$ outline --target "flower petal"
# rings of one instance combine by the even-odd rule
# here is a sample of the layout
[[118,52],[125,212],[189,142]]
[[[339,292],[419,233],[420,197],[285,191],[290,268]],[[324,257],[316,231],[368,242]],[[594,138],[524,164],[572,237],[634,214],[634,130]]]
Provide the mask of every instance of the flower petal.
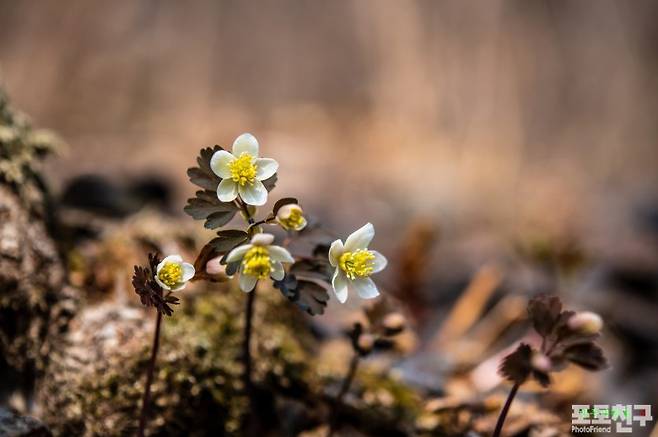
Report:
[[304,229],[307,225],[308,222],[307,222],[306,218],[302,217],[299,226],[294,230],[299,231],[300,231]]
[[241,274],[239,278],[239,286],[241,290],[245,292],[249,292],[253,290],[257,282],[257,277],[254,276]]
[[234,156],[239,157],[243,153],[247,153],[256,159],[258,157],[259,147],[258,141],[252,134],[248,133],[244,133],[235,139],[232,147],[232,151]]
[[283,266],[280,262],[274,262],[272,266],[272,270],[270,275],[272,279],[279,281],[283,280],[285,273]]
[[375,234],[374,226],[370,223],[368,223],[362,227],[354,232],[346,239],[345,246],[345,251],[351,252],[360,249],[366,249],[373,238]]
[[378,251],[370,250],[369,252],[375,256],[375,258],[372,265],[373,269],[372,273],[377,273],[383,270],[387,265],[387,260],[385,256],[384,256],[380,253]]
[[226,178],[221,181],[218,185],[217,192],[218,199],[223,202],[231,202],[237,198],[238,192],[238,187],[236,183],[232,179]]
[[182,282],[186,282],[192,279],[195,275],[195,269],[193,265],[189,263],[188,263],[183,262],[182,265],[183,274],[182,278]]
[[256,178],[259,180],[263,180],[267,179],[272,176],[277,172],[279,165],[277,161],[273,159],[269,158],[260,158],[256,159],[255,163],[257,167],[257,171]]
[[251,242],[253,245],[262,246],[267,246],[271,244],[274,240],[274,235],[267,233],[257,233],[252,237]]
[[337,298],[340,303],[345,303],[347,299],[348,295],[348,281],[346,277],[338,267],[334,273],[332,280],[332,286]]
[[173,292],[182,290],[187,286],[187,282],[180,282],[178,283],[169,290],[173,291]]
[[161,269],[163,267],[168,263],[182,263],[183,261],[182,257],[180,255],[174,254],[175,255],[170,255],[166,257],[157,265],[156,269],[156,273],[158,273]]
[[237,261],[243,258],[246,252],[254,246],[251,244],[246,244],[237,247],[232,250],[227,256],[226,261],[228,263]]
[[170,290],[171,292],[171,288],[167,285],[162,282],[157,276],[156,274],[154,277],[154,278],[156,282],[157,282],[159,286],[166,290]]
[[334,267],[338,266],[338,262],[340,257],[344,251],[344,247],[342,241],[339,239],[333,242],[329,250],[328,257],[331,265]]
[[268,251],[271,259],[273,261],[279,262],[294,263],[294,259],[288,250],[280,246],[273,245],[268,247]]
[[356,290],[359,296],[363,299],[371,299],[376,297],[380,294],[373,280],[369,278],[357,278],[351,282],[351,286]]
[[214,153],[210,161],[210,166],[213,172],[222,179],[229,178],[231,175],[229,164],[236,159],[232,154],[224,150],[221,150]]
[[265,187],[262,182],[258,180],[254,180],[253,184],[241,185],[238,186],[238,192],[243,201],[249,205],[259,206],[264,205],[267,201],[267,191]]

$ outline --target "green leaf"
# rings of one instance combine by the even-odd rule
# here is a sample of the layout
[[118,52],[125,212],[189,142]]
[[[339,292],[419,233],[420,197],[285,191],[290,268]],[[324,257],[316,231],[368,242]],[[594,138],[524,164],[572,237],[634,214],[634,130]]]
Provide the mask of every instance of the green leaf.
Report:
[[298,204],[298,200],[296,198],[288,197],[285,198],[280,199],[274,204],[273,209],[273,215],[277,216],[276,215],[280,208],[286,205],[291,204]]

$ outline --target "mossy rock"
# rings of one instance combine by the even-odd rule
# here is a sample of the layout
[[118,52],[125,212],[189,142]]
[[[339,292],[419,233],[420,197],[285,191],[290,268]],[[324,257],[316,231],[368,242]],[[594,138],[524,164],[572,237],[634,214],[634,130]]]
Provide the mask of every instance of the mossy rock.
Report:
[[[153,386],[147,433],[154,436],[177,435],[239,435],[239,429],[247,410],[247,402],[242,390],[242,367],[240,357],[245,294],[239,291],[223,289],[190,294],[182,293],[182,304],[171,317],[163,319],[163,333]],[[55,435],[114,436],[135,434],[148,359],[150,353],[155,314],[151,309],[145,313],[141,308],[104,304],[98,307],[85,309],[72,324],[69,346],[56,355],[40,390],[39,400],[43,410],[43,418]],[[253,344],[254,381],[272,391],[304,391],[313,379],[309,369],[310,357],[306,329],[295,329],[296,310],[269,290],[261,290],[256,303]]]

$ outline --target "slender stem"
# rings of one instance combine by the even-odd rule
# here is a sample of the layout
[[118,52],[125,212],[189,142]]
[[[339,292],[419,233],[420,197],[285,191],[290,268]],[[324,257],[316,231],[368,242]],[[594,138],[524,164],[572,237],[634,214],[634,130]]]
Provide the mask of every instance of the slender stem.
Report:
[[520,386],[518,383],[514,384],[502,409],[499,416],[493,435],[493,437],[500,437],[505,420],[513,400]]
[[327,437],[331,437],[335,431],[337,426],[337,410],[343,399],[349,390],[356,374],[360,359],[358,353],[355,353],[350,362],[349,369],[343,380],[338,393],[336,396],[330,418],[330,423]]
[[254,224],[254,220],[249,212],[247,205],[240,199],[238,198],[236,201],[237,205],[241,208],[244,215],[250,226]]
[[162,315],[158,310],[157,312],[157,316],[154,336],[151,355],[147,375],[144,394],[143,395],[141,410],[138,435],[140,437],[144,437],[148,406],[150,399],[150,390],[153,378],[155,366],[159,345],[160,332]]
[[248,294],[246,304],[243,349],[244,371],[244,383],[245,391],[249,397],[252,393],[252,385],[251,374],[252,370],[251,349],[252,321],[254,309],[254,303],[256,295],[256,287],[250,292]]
[[351,358],[349,369],[343,381],[340,389],[336,397],[336,402],[341,403],[344,397],[347,393],[352,383],[356,373],[360,359],[358,354],[356,354]]

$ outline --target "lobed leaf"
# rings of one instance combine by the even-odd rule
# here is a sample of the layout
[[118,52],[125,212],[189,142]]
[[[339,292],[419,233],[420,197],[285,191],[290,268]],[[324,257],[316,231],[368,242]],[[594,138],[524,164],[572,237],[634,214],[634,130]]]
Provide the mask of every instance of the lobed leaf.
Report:
[[294,274],[287,274],[282,281],[274,281],[274,287],[280,290],[285,297],[300,307],[304,311],[313,316],[323,314],[329,298],[329,294],[325,288],[315,282],[304,279],[297,278]]
[[564,352],[564,358],[579,366],[591,371],[597,371],[602,370],[608,367],[607,359],[605,357],[602,349],[594,343],[588,342],[590,343],[577,344],[566,348]]
[[532,366],[531,362],[532,356],[532,350],[530,346],[522,342],[515,351],[505,357],[499,367],[499,373],[502,377],[511,382],[517,384],[523,384],[528,378],[532,370]]
[[543,337],[547,337],[553,332],[560,317],[562,306],[561,300],[556,296],[541,295],[532,299],[528,305],[528,314],[533,326],[537,333]]
[[221,252],[225,252],[229,251],[238,246],[246,242],[249,238],[248,233],[241,230],[232,229],[228,230],[223,230],[218,232],[218,237],[211,240],[210,244],[214,247],[216,251]]

